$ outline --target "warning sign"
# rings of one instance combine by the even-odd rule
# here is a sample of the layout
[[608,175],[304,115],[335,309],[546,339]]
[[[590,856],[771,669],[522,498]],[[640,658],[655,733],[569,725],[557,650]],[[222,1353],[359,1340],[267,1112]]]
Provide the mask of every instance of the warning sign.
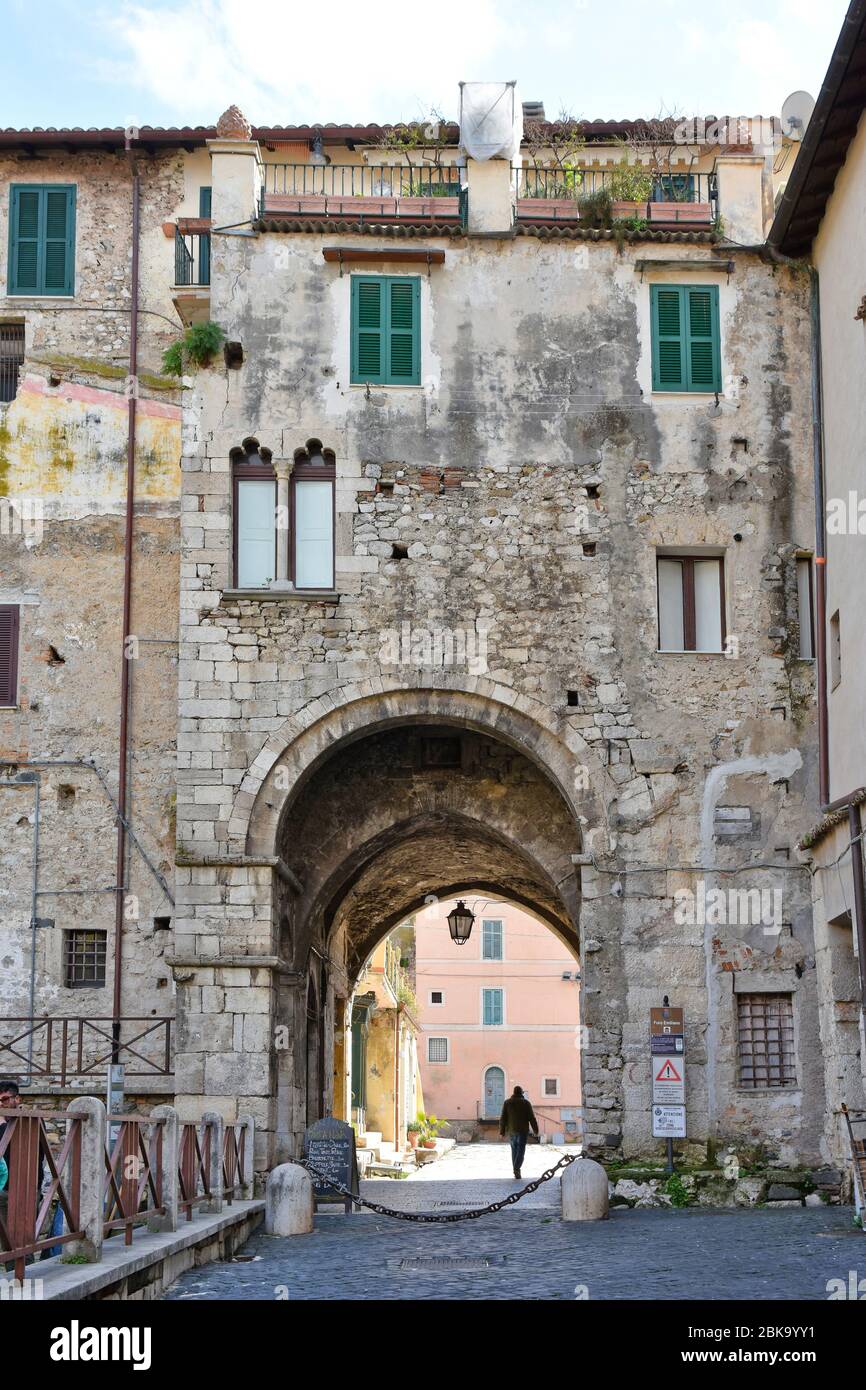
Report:
[[670,1106],[681,1106],[685,1104],[685,1062],[682,1056],[668,1056],[662,1057],[654,1056],[653,1060],[653,1080],[652,1095],[653,1105]]

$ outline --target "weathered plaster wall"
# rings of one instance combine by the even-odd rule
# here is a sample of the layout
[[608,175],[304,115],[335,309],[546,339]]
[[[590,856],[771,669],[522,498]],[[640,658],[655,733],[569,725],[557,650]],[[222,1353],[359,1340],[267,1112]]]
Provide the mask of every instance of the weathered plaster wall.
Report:
[[[415,724],[442,722],[441,700],[451,691],[454,720],[486,722],[491,741],[524,739],[566,798],[580,843],[596,859],[560,881],[559,892],[579,891],[587,1043],[583,1058],[587,1131],[596,1148],[646,1149],[649,1131],[648,1008],[666,994],[686,1007],[690,1064],[690,1133],[750,1136],[757,1130],[787,1158],[816,1151],[823,1101],[820,1077],[807,1061],[786,1100],[734,1088],[731,966],[751,963],[801,983],[794,992],[802,1057],[817,1034],[809,896],[804,873],[783,852],[815,796],[810,755],[812,668],[797,661],[791,556],[812,534],[808,451],[810,420],[802,373],[809,354],[806,277],[737,253],[734,273],[703,272],[721,290],[724,387],[722,396],[656,397],[649,391],[648,278],[636,264],[645,247],[537,240],[445,242],[446,263],[422,278],[422,385],[418,388],[352,387],[348,382],[350,276],[322,260],[322,236],[303,235],[214,240],[214,315],[246,352],[240,372],[203,371],[191,392],[183,452],[185,582],[180,706],[178,836],[198,860],[298,849],[296,749],[321,726],[322,756],[352,727],[388,716],[393,691],[410,691]],[[278,602],[229,595],[231,525],[229,451],[251,435],[282,458],[315,436],[337,456],[337,601],[296,597]],[[261,869],[191,867],[212,885],[207,903],[181,889],[177,945],[185,960],[226,959],[239,939],[256,955],[276,954],[298,911],[292,891],[257,880],[249,899],[235,896],[240,878]],[[731,656],[656,653],[655,547],[710,547],[725,555]],[[752,860],[772,867],[750,870],[737,885],[781,887],[789,934],[677,926],[671,913],[674,888]],[[390,635],[446,627],[486,638],[484,669],[431,663],[430,657],[394,661]],[[716,839],[715,807],[751,807],[755,836],[737,848]],[[241,1108],[269,1112],[265,1057],[253,1095],[236,1098]],[[364,237],[363,247],[383,250],[377,272],[400,273],[382,239]],[[705,256],[707,249],[667,245],[661,255]],[[394,542],[407,546],[408,559],[391,559]]]
[[[77,186],[75,294],[67,299],[0,297],[0,320],[24,322],[26,356],[15,399],[0,409],[0,563],[0,601],[21,605],[18,707],[0,712],[0,775],[8,781],[35,759],[41,780],[37,915],[55,923],[36,932],[35,1014],[111,1017],[116,833],[112,796],[117,789],[124,526],[128,408],[126,391],[131,293],[131,205],[129,168],[122,156],[56,154],[30,161],[2,160],[4,181],[73,183]],[[138,640],[131,662],[131,824],[153,867],[172,890],[175,831],[174,778],[179,560],[180,394],[177,384],[158,376],[162,349],[181,331],[170,300],[175,250],[161,229],[185,197],[182,155],[142,162],[140,369],[137,427],[132,629]],[[27,1016],[30,1008],[31,892],[36,847],[35,788],[31,783],[0,790],[1,821],[0,921],[4,1016]],[[155,928],[154,918],[173,918],[173,907],[139,852],[130,845],[122,1012],[147,1018],[174,1015],[174,987],[165,960],[172,931]],[[107,987],[69,990],[64,985],[63,934],[73,927],[100,928],[108,933]],[[0,287],[7,282],[8,198],[0,199]],[[162,1036],[141,1049],[158,1057]]]

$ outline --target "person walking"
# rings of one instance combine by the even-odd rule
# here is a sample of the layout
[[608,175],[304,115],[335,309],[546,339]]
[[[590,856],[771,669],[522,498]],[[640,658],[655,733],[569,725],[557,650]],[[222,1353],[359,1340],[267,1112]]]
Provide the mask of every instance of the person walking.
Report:
[[517,1180],[522,1176],[521,1171],[528,1135],[531,1128],[537,1137],[539,1131],[538,1124],[532,1107],[520,1086],[515,1086],[511,1096],[504,1103],[500,1119],[500,1137],[509,1137],[514,1175]]

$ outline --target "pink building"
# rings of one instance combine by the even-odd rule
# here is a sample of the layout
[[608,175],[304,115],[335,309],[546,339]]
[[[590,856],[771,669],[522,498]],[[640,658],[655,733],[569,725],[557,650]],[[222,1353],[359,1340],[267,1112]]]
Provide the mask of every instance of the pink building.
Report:
[[505,1098],[516,1084],[522,1086],[534,1106],[542,1134],[553,1141],[580,1137],[579,964],[548,926],[514,906],[470,895],[465,900],[477,917],[469,941],[460,947],[451,941],[447,920],[453,901],[434,904],[416,914],[416,989],[420,1027],[419,1062],[426,1110],[461,1127],[481,1127],[490,1136]]

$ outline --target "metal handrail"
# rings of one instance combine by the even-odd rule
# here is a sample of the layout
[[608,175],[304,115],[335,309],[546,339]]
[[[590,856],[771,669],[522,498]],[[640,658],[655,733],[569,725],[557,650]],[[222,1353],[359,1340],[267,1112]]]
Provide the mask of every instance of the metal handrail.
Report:
[[[513,166],[518,201],[529,199],[576,199],[612,188],[619,171],[615,168],[549,167]],[[717,175],[706,172],[651,171],[635,164],[628,169],[637,175],[644,175],[651,185],[648,198],[633,200],[641,203],[714,203],[717,196]]]
[[[113,1059],[113,1022],[112,1018],[69,1016],[39,1018],[17,1017],[3,1019],[3,1026],[13,1028],[13,1036],[0,1039],[0,1072],[12,1076],[26,1073],[35,1078],[55,1078],[63,1088],[71,1077],[98,1076],[101,1081],[103,1068]],[[125,1064],[127,1076],[172,1076],[172,1019],[143,1016],[121,1018],[121,1028],[129,1029],[125,1041],[121,1035],[118,1060]],[[156,1057],[145,1055],[144,1040],[149,1039],[158,1044]],[[30,1050],[25,1046],[29,1041],[32,1045]]]
[[264,167],[263,194],[342,198],[353,197],[375,198],[408,197],[433,198],[458,197],[462,183],[465,179],[465,169],[459,165],[413,164],[409,161],[396,161],[377,164],[328,165],[267,163]]

